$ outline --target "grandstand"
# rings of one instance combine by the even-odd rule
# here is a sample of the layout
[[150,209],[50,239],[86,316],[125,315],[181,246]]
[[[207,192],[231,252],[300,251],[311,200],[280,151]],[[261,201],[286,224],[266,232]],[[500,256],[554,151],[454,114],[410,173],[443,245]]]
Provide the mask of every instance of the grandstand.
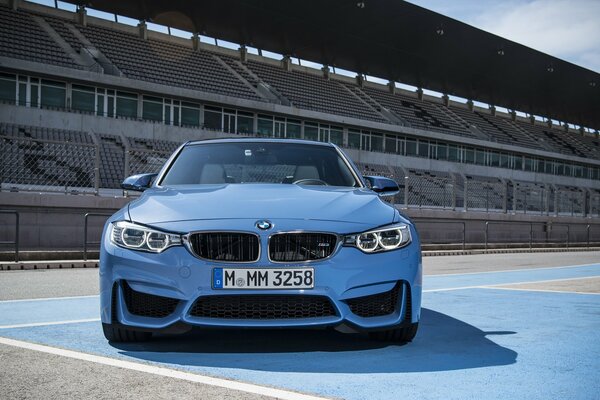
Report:
[[600,217],[600,141],[597,130],[577,128],[569,124],[544,121],[518,113],[497,111],[493,105],[483,108],[470,101],[462,102],[398,88],[392,80],[388,85],[366,80],[361,72],[355,78],[333,72],[327,65],[320,69],[296,65],[288,55],[279,60],[249,53],[244,45],[238,50],[200,42],[197,35],[187,39],[149,30],[144,22],[133,26],[89,16],[83,6],[74,12],[22,1],[0,1],[0,167],[0,190],[7,193],[52,192],[87,195],[91,198],[124,195],[119,189],[121,180],[130,174],[156,171],[175,148],[185,140],[242,135],[327,141],[343,146],[365,174],[385,175],[397,180],[402,190],[392,201],[410,215],[413,210],[434,210],[436,218],[455,218],[458,210],[473,218],[482,218],[478,213],[535,215],[544,218],[579,218],[583,221]]

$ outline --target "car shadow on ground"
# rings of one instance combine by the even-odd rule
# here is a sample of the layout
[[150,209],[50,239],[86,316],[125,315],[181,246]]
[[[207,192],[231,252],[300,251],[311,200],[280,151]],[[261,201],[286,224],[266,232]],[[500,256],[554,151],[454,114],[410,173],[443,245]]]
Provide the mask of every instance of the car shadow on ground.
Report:
[[401,345],[372,341],[365,335],[344,334],[329,330],[214,330],[196,331],[180,336],[158,336],[148,343],[128,344],[111,343],[122,355],[147,361],[172,364],[176,366],[187,367],[226,368],[284,372],[341,373],[377,373],[443,371],[505,365],[516,363],[517,353],[494,342],[487,336],[515,334],[510,331],[486,332],[452,317],[429,309],[423,309],[419,333],[412,343]]

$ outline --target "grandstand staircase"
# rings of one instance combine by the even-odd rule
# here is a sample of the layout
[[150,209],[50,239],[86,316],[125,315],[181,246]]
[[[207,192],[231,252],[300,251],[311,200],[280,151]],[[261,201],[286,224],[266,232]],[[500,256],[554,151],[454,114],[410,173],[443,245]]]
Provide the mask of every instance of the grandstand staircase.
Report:
[[80,50],[81,57],[88,60],[95,65],[98,65],[102,73],[121,77],[123,74],[116,65],[115,65],[99,50],[95,46],[73,25],[69,23],[64,24],[77,40],[83,45]]
[[475,125],[470,123],[455,113],[454,113],[448,108],[444,106],[432,105],[436,108],[443,114],[449,118],[455,123],[464,127],[474,136],[479,139],[489,141],[494,141],[491,137],[485,133]]
[[514,129],[522,135],[530,139],[539,146],[540,146],[545,150],[553,152],[556,152],[556,148],[551,145],[542,137],[537,137],[533,135],[529,132],[511,121],[504,119],[502,119],[504,123]]
[[32,15],[32,18],[48,35],[76,64],[81,66],[88,70],[91,70],[97,72],[102,72],[97,63],[92,63],[80,54],[41,16]]
[[254,91],[258,95],[269,102],[288,106],[292,103],[287,98],[280,93],[273,87],[264,82],[241,62],[232,58],[224,56],[218,56],[214,55],[214,57],[242,82]]
[[389,109],[385,107],[359,88],[359,87],[354,85],[340,84],[343,87],[352,95],[358,99],[374,112],[379,114],[387,120],[394,124],[404,126],[411,126],[408,122]]
[[222,57],[212,54],[213,58],[251,90],[255,92],[260,97],[272,103],[284,104],[283,100],[270,90],[268,86],[261,82],[259,78],[245,67],[238,61],[228,57]]

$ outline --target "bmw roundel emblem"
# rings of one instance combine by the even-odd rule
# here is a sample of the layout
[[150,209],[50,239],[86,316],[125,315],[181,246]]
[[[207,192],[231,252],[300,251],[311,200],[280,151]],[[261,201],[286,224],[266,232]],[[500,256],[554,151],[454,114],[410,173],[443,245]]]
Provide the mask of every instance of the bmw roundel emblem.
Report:
[[271,229],[273,225],[272,224],[270,221],[265,220],[261,220],[256,222],[256,227],[260,229],[261,230],[266,230]]

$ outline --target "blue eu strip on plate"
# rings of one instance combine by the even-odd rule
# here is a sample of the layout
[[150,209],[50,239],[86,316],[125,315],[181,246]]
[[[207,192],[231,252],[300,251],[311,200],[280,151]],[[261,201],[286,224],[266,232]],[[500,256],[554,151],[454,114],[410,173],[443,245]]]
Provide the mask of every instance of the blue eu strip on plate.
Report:
[[216,289],[222,289],[223,287],[223,268],[214,268],[213,271],[213,288]]

